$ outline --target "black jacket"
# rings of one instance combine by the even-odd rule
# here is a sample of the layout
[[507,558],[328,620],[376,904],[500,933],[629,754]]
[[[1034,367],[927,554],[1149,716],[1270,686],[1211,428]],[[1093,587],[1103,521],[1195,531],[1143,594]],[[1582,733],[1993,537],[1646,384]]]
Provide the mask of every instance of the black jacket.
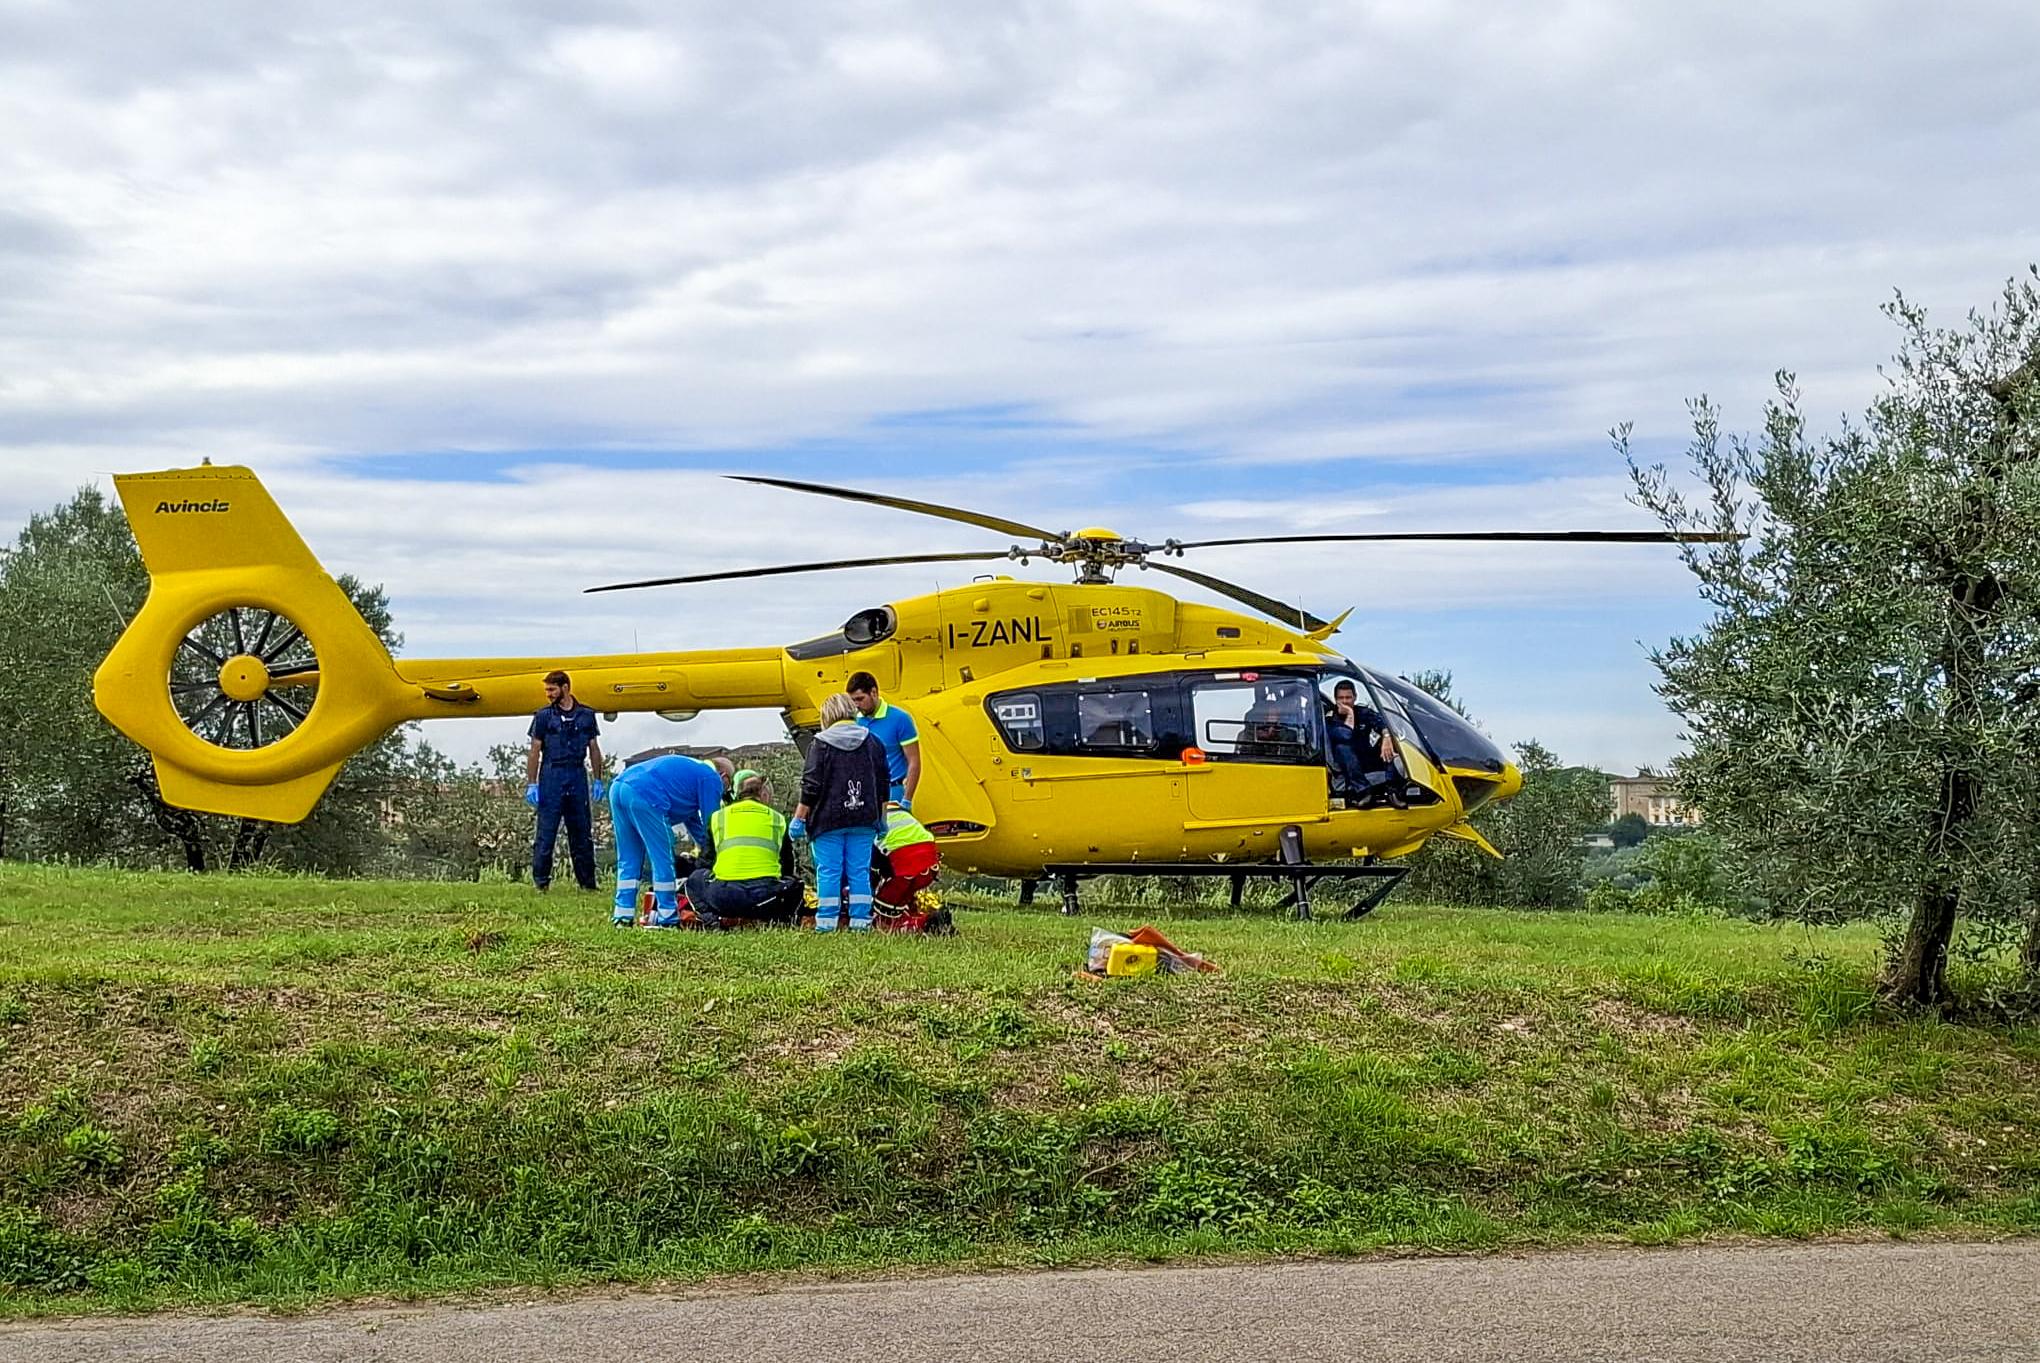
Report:
[[857,826],[882,827],[890,780],[884,744],[855,722],[843,722],[824,729],[809,746],[801,781],[800,802],[808,807],[807,827],[811,835]]

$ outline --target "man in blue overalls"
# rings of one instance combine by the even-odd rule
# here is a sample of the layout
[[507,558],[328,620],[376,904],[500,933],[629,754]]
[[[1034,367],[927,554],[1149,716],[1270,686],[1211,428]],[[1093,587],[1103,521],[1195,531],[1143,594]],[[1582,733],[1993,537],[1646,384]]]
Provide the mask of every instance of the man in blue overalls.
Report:
[[598,722],[594,711],[576,702],[567,673],[555,670],[543,679],[549,704],[536,712],[529,730],[526,801],[538,811],[532,862],[533,885],[542,892],[550,886],[558,827],[564,819],[576,882],[582,890],[597,890],[591,819],[591,801],[604,798],[603,761],[598,742]]
[[[618,865],[613,923],[629,927],[634,921],[641,879],[649,872],[655,897],[652,927],[681,927],[673,829],[684,825],[700,855],[700,864],[713,864],[716,857],[709,821],[721,807],[733,766],[727,757],[716,756],[705,762],[682,754],[669,754],[625,766],[609,791]],[[716,926],[716,915],[703,906],[695,906],[705,926]]]

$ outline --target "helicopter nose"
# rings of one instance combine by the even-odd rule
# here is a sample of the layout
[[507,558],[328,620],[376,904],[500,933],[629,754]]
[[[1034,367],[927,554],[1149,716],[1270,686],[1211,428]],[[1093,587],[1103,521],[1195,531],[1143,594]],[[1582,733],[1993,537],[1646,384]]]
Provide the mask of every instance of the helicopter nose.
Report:
[[1492,799],[1506,800],[1520,792],[1523,782],[1521,770],[1514,762],[1505,761],[1499,777],[1498,787]]

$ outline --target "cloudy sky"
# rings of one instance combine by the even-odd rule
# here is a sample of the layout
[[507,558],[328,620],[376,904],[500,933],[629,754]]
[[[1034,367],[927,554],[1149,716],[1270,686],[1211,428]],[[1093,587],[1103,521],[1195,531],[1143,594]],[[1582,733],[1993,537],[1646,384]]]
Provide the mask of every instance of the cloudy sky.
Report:
[[[1605,431],[1631,420],[1643,451],[1676,457],[1689,396],[1710,393],[1747,429],[1776,367],[1796,369],[1818,417],[1861,406],[1896,335],[1877,310],[1897,286],[1954,320],[2040,253],[2040,103],[2033,78],[2040,14],[2030,3],[1758,5],[1352,3],[690,4],[125,4],[0,0],[0,528],[113,471],[245,461],[263,474],[329,568],[387,584],[412,656],[769,644],[820,633],[858,607],[963,581],[969,571],[888,570],[584,599],[591,583],[804,558],[1002,546],[973,530],[721,482],[727,471],[822,479],[1147,537],[1381,529],[1642,527]],[[1703,618],[1669,551],[1437,548],[1212,551],[1195,565],[1330,613],[1357,604],[1343,647],[1389,669],[1448,668],[1487,729],[1611,767],[1662,761],[1678,747],[1643,650]],[[624,720],[611,744],[772,736],[773,715]],[[440,725],[433,739],[463,756],[517,733],[505,722]]]

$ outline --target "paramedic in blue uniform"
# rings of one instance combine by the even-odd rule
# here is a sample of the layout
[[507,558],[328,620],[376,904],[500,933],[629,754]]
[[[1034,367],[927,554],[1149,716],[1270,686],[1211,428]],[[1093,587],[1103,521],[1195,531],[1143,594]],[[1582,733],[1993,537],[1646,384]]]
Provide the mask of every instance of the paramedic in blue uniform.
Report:
[[881,698],[876,678],[869,672],[859,671],[848,677],[845,689],[857,711],[857,723],[878,738],[884,746],[890,784],[889,800],[909,811],[920,780],[921,760],[917,728],[910,714],[896,705],[889,704]]
[[[674,852],[674,828],[684,826],[698,851],[700,864],[713,864],[717,857],[709,822],[723,804],[726,786],[735,770],[729,758],[719,756],[703,761],[677,753],[626,764],[611,786],[610,801],[618,864],[613,921],[618,927],[634,924],[641,881],[649,874],[655,899],[652,927],[681,927],[677,894],[679,883]],[[701,914],[705,926],[714,926],[716,916],[711,912]]]
[[526,801],[538,811],[532,861],[533,884],[540,892],[548,889],[552,876],[555,845],[559,825],[564,821],[576,882],[582,890],[598,890],[591,825],[592,801],[604,798],[603,761],[598,742],[598,720],[593,710],[576,702],[567,673],[555,670],[543,679],[549,704],[536,712],[529,730]]

